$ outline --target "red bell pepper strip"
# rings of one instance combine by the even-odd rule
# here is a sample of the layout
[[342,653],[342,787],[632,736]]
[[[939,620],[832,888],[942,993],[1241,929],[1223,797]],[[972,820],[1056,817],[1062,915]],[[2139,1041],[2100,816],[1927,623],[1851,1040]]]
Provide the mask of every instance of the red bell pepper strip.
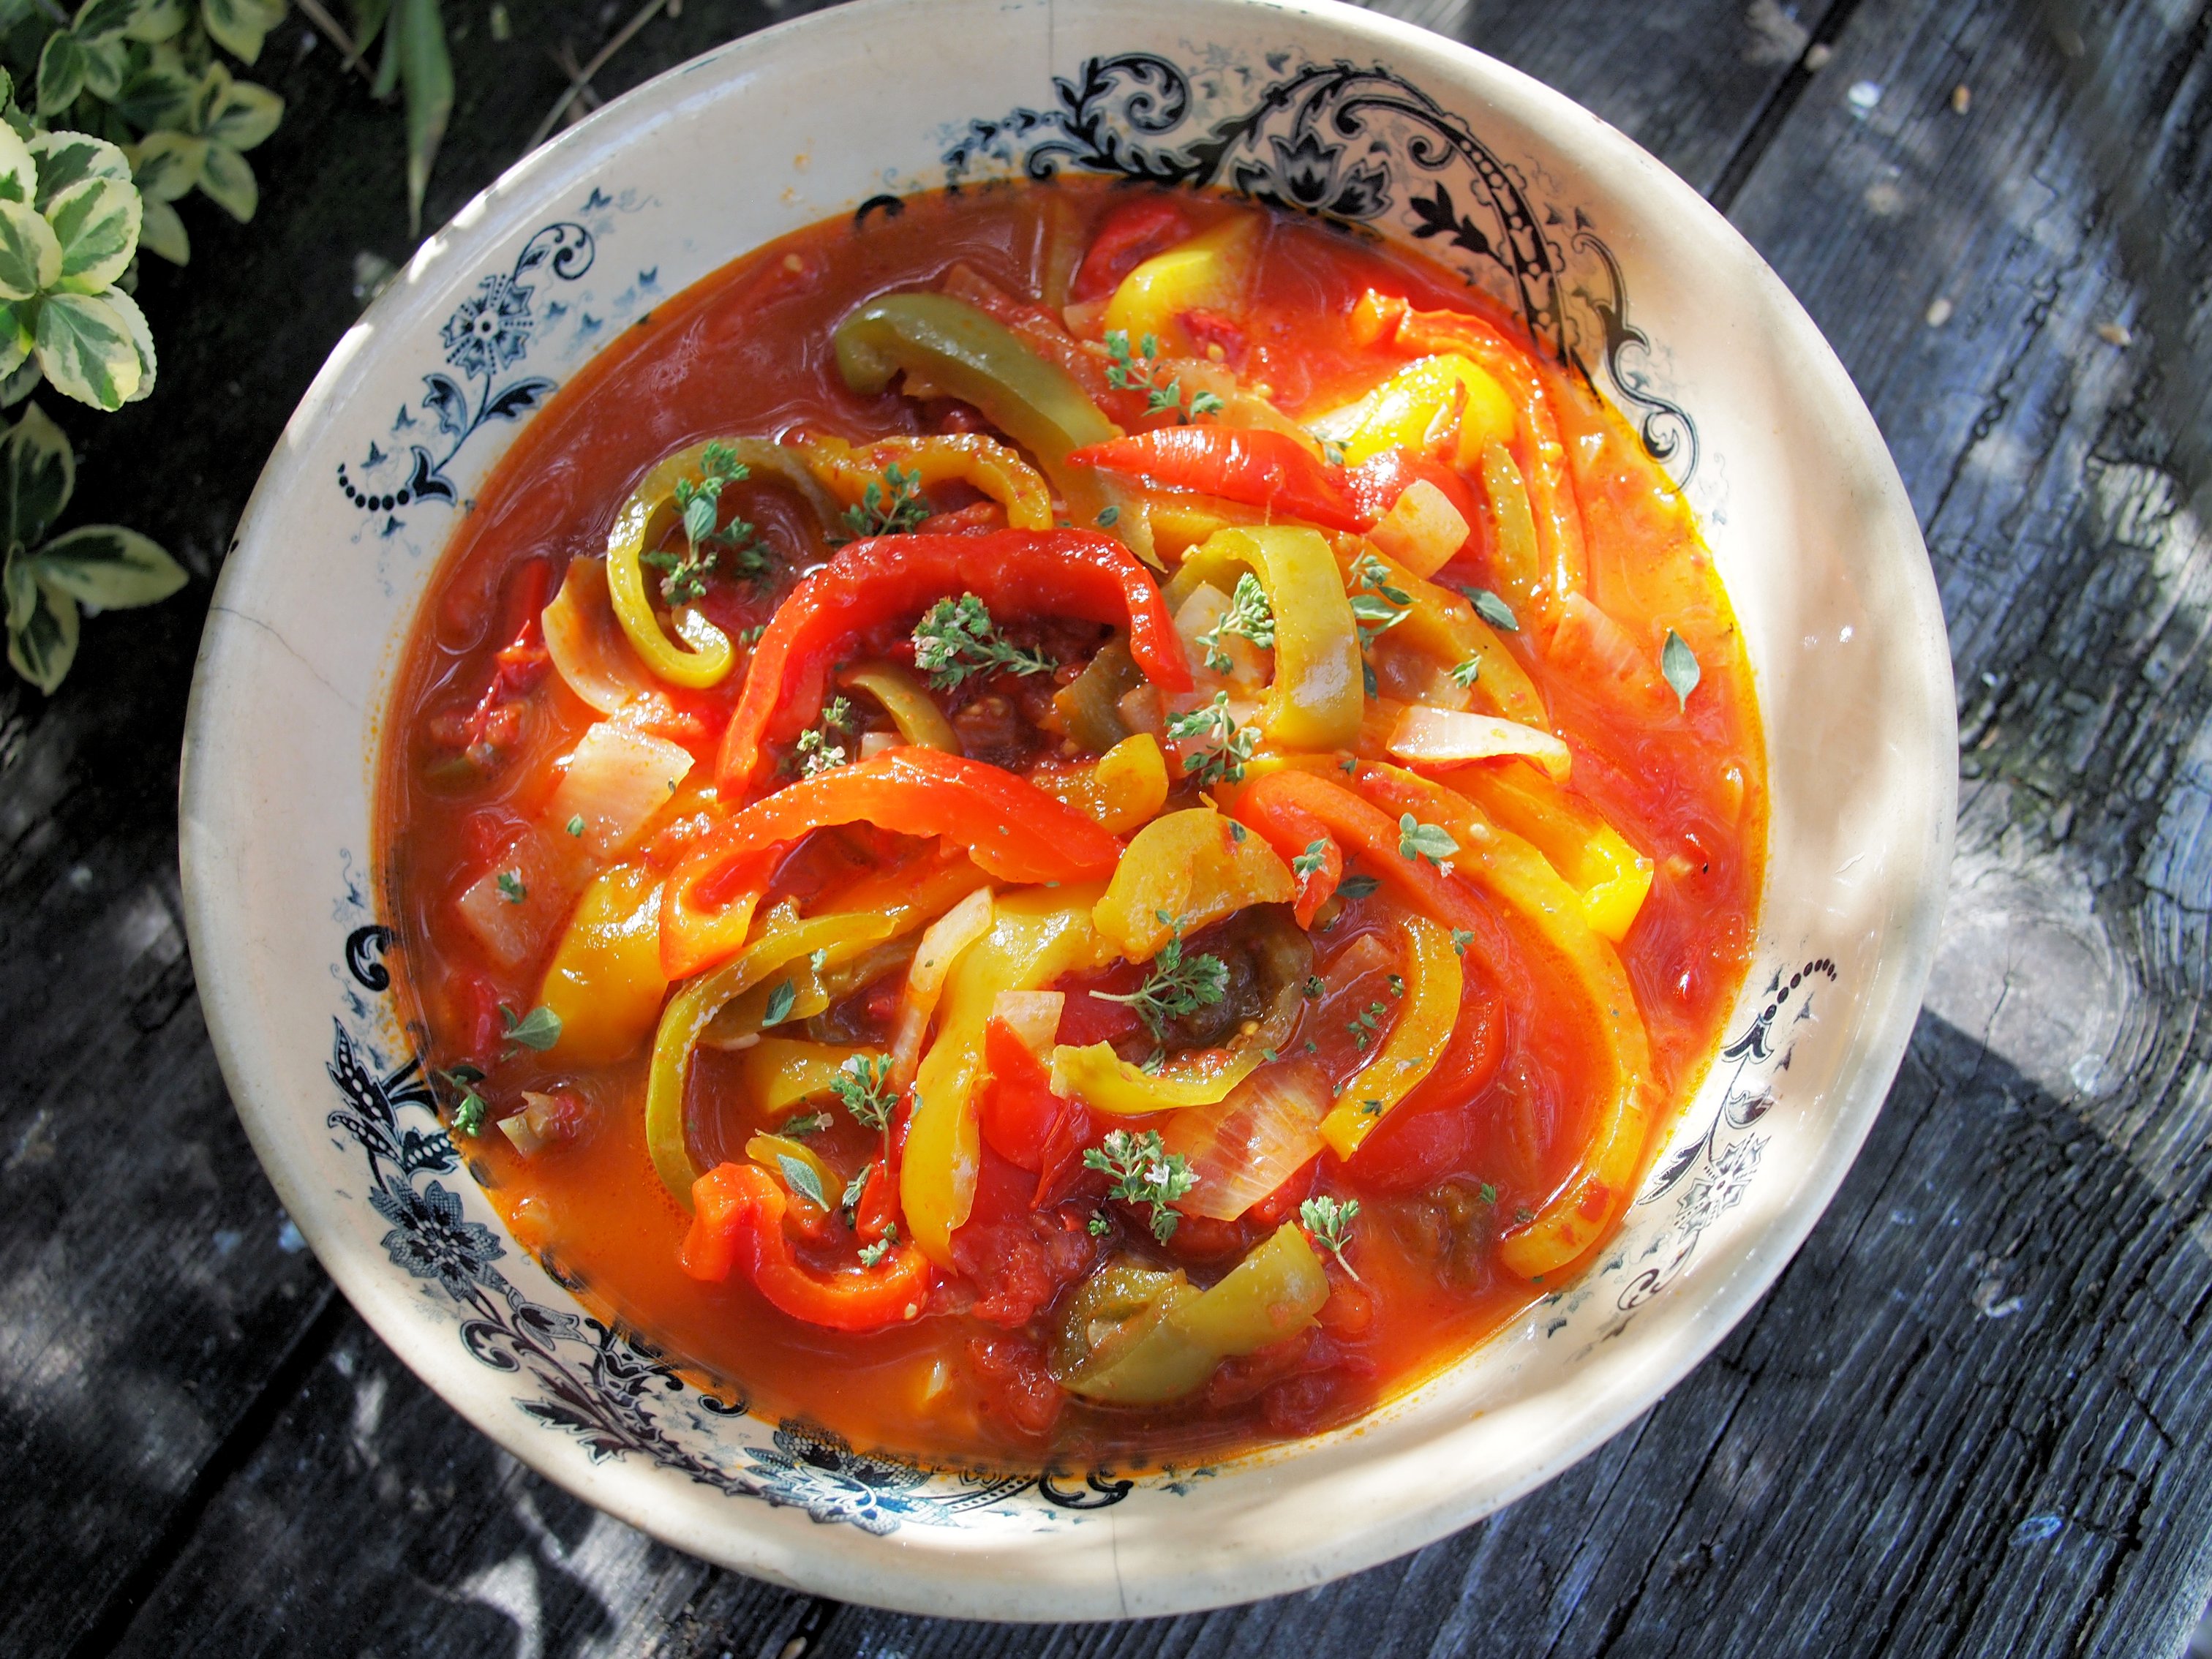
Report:
[[793,739],[818,713],[830,672],[858,634],[893,618],[916,615],[937,600],[972,592],[998,617],[1038,614],[1072,617],[1129,629],[1129,652],[1151,681],[1170,693],[1190,690],[1191,674],[1170,615],[1150,574],[1118,542],[1092,531],[1063,530],[1043,532],[1007,531],[981,535],[905,535],[858,541],[804,579],[780,605],[750,658],[744,689],[724,735],[717,770],[718,786],[726,799],[748,788],[764,769],[768,743]]
[[910,836],[940,836],[963,847],[985,873],[1010,884],[1085,881],[1110,875],[1123,848],[1120,840],[1024,778],[985,763],[918,746],[902,746],[794,782],[713,826],[698,838],[670,876],[661,909],[660,952],[663,968],[672,979],[685,977],[735,952],[782,851],[817,829],[862,822]]
[[1133,201],[1109,214],[1093,238],[1072,285],[1069,298],[1080,303],[1109,295],[1139,263],[1188,238],[1188,222],[1177,205],[1157,199]]
[[893,1248],[875,1267],[855,1273],[820,1273],[798,1261],[782,1227],[787,1196],[768,1173],[754,1166],[726,1162],[698,1177],[693,1186],[694,1215],[679,1258],[684,1273],[697,1280],[721,1283],[739,1265],[769,1302],[789,1316],[816,1326],[848,1332],[869,1332],[917,1317],[927,1304],[934,1274],[929,1261],[912,1244]]
[[1318,866],[1297,873],[1293,917],[1300,928],[1310,928],[1319,908],[1334,895],[1344,875],[1344,859],[1340,846],[1323,820],[1285,791],[1258,792],[1247,788],[1236,815],[1260,835],[1295,870],[1304,855],[1317,849],[1322,858]]
[[1015,1166],[1039,1176],[1031,1207],[1043,1208],[1063,1193],[1071,1168],[1079,1167],[1080,1150],[1097,1138],[1092,1115],[1079,1100],[1059,1097],[1051,1091],[1049,1070],[1008,1024],[994,1018],[985,1025],[984,1056],[991,1083],[978,1098],[981,1134],[994,1152]]
[[1291,434],[1266,428],[1184,426],[1165,428],[1074,449],[1068,457],[1069,464],[1149,480],[1157,486],[1199,491],[1338,531],[1358,532],[1371,524],[1346,492],[1343,469],[1327,466]]

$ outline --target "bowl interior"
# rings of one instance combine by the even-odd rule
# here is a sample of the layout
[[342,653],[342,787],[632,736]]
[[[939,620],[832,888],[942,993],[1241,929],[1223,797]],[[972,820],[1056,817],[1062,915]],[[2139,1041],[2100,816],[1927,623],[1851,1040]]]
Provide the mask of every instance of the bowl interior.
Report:
[[[1678,179],[1584,111],[1468,50],[1349,7],[1219,1],[864,0],[751,38],[643,87],[521,164],[457,216],[340,343],[288,428],[246,513],[204,640],[187,736],[183,846],[191,944],[210,1028],[244,1121],[288,1208],[348,1295],[403,1358],[484,1431],[553,1478],[685,1549],[794,1585],[922,1612],[1052,1619],[1164,1613],[1300,1587],[1418,1547],[1549,1478],[1645,1408],[1717,1342],[1802,1243],[1864,1136],[1901,1055],[1929,961],[1950,844],[1954,741],[1948,647],[1915,521],[1873,422],[1818,332],[1741,238]],[[912,1468],[702,1395],[628,1334],[603,1327],[506,1236],[438,1127],[410,1037],[393,1018],[369,846],[371,772],[398,649],[458,514],[532,411],[623,326],[752,246],[878,198],[1062,169],[1230,188],[1347,222],[1444,260],[1512,307],[1639,426],[1697,508],[1742,625],[1766,720],[1772,808],[1768,892],[1754,965],[1721,1059],[1657,1156],[1621,1235],[1597,1265],[1453,1370],[1353,1428],[1231,1465],[1129,1480],[1107,1470],[1018,1474]]]

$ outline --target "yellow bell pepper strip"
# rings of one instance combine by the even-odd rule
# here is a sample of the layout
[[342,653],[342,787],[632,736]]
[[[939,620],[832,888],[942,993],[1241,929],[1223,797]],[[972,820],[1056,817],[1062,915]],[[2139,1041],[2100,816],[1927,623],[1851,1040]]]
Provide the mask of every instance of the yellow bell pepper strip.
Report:
[[1586,920],[1601,936],[1618,945],[1637,917],[1653,883],[1654,860],[1639,852],[1590,806],[1525,765],[1476,765],[1456,769],[1442,781],[1472,800],[1500,825],[1533,844],[1579,895]]
[[1342,1094],[1321,1124],[1322,1139],[1340,1158],[1349,1160],[1376,1126],[1433,1069],[1448,1048],[1459,1012],[1463,984],[1462,968],[1446,930],[1425,916],[1407,913],[1398,918],[1407,946],[1401,967],[1405,989],[1393,1028],[1369,1063],[1344,1085]]
[[1512,608],[1540,620],[1547,617],[1556,599],[1544,577],[1533,514],[1525,483],[1508,448],[1494,443],[1484,447],[1480,465],[1487,514],[1490,521],[1489,567],[1498,592]]
[[1315,531],[1295,526],[1220,531],[1192,552],[1165,589],[1169,608],[1176,608],[1202,582],[1231,592],[1240,569],[1249,569],[1267,591],[1274,621],[1274,674],[1261,714],[1262,727],[1272,744],[1304,749],[1347,748],[1355,741],[1360,719],[1363,679],[1354,620],[1340,572],[1328,540]]
[[1189,668],[1169,611],[1150,575],[1120,544],[1092,531],[1057,530],[1045,532],[1006,531],[981,535],[907,535],[872,538],[852,544],[805,577],[782,601],[750,657],[743,692],[726,728],[717,766],[717,782],[726,799],[739,799],[769,765],[769,744],[793,738],[817,717],[831,670],[862,630],[920,614],[939,599],[972,593],[997,617],[1043,614],[1077,617],[1128,629],[1130,653],[1152,681],[1170,693],[1191,689]]
[[755,1109],[769,1119],[780,1120],[800,1104],[832,1094],[836,1073],[856,1056],[880,1059],[880,1050],[860,1047],[823,1043],[763,1036],[743,1054],[742,1071],[747,1094]]
[[697,1280],[721,1283],[740,1264],[760,1292],[782,1313],[809,1324],[846,1332],[871,1331],[918,1317],[927,1302],[934,1277],[930,1263],[910,1245],[892,1249],[875,1266],[855,1272],[818,1273],[799,1261],[781,1225],[788,1201],[783,1190],[765,1171],[750,1165],[726,1163],[701,1176],[684,1200],[694,1218],[679,1259],[685,1273]]
[[1120,1060],[1109,1042],[1055,1046],[1051,1056],[1050,1088],[1062,1098],[1079,1098],[1098,1111],[1117,1116],[1141,1115],[1184,1108],[1211,1106],[1223,1100],[1253,1072],[1288,1045],[1304,1007],[1304,987],[1314,964],[1312,943],[1304,930],[1277,921],[1258,936],[1262,985],[1268,988],[1269,1002],[1262,1018],[1238,1033],[1226,1046],[1178,1054],[1154,1073]]
[[1139,264],[1115,287],[1104,314],[1103,329],[1126,332],[1133,343],[1152,336],[1162,353],[1176,356],[1197,356],[1197,346],[1182,320],[1186,313],[1198,309],[1236,314],[1243,311],[1252,281],[1264,225],[1257,215],[1242,214]]
[[894,939],[870,947],[847,960],[827,962],[818,973],[809,960],[796,963],[770,983],[760,984],[724,1006],[701,1039],[702,1045],[748,1049],[766,1021],[770,1006],[786,994],[792,1000],[780,1023],[790,1024],[814,1018],[854,990],[906,966],[915,953],[913,940]]
[[988,875],[1012,883],[1082,880],[1109,873],[1121,852],[1120,841],[1024,779],[994,767],[921,747],[901,747],[796,781],[711,827],[695,842],[670,876],[662,912],[661,957],[672,980],[696,973],[744,942],[744,930],[727,926],[726,915],[750,912],[775,868],[770,857],[815,830],[860,821],[912,836],[939,836],[963,847]]
[[985,1031],[996,998],[1002,991],[1043,989],[1066,974],[1100,966],[1112,956],[1091,927],[1091,909],[1103,890],[1097,883],[1057,889],[1030,888],[1001,894],[996,902],[992,932],[965,951],[951,971],[938,1006],[936,1038],[921,1060],[911,1096],[912,1110],[900,1174],[900,1202],[916,1243],[933,1262],[951,1267],[951,1234],[968,1220],[973,1204],[980,1152],[980,1132],[973,1092],[981,1065]]
[[1211,807],[1193,807],[1155,818],[1131,838],[1091,918],[1101,937],[1130,962],[1149,961],[1171,940],[1254,904],[1291,903],[1296,889],[1290,868],[1264,840]]
[[870,660],[841,669],[836,681],[841,689],[861,690],[876,700],[892,720],[904,743],[957,755],[963,751],[952,724],[921,683],[907,669],[880,660]]
[[826,893],[809,910],[814,915],[846,911],[881,915],[892,925],[894,939],[930,923],[970,893],[988,884],[988,878],[962,852],[942,849],[915,858],[872,868]]
[[675,500],[678,483],[699,474],[708,442],[727,447],[743,467],[775,476],[805,498],[827,533],[837,522],[836,507],[810,475],[799,453],[759,439],[728,438],[704,441],[666,457],[647,473],[626,500],[609,535],[605,568],[606,583],[616,615],[637,655],[653,673],[671,684],[693,689],[711,687],[727,676],[736,657],[727,636],[690,607],[678,606],[672,618],[684,643],[679,647],[662,631],[647,586],[641,559],[684,514]]
[[1044,479],[1012,449],[983,434],[961,434],[883,439],[857,447],[835,437],[815,438],[800,447],[816,479],[849,506],[862,503],[871,485],[881,491],[885,469],[898,465],[921,486],[952,481],[964,482],[1006,508],[1008,526],[1022,530],[1048,530],[1054,524],[1051,496]]
[[1041,788],[1115,836],[1129,835],[1158,817],[1170,789],[1166,759],[1156,738],[1147,733],[1136,733],[1111,746],[1094,763],[1041,768],[1030,774],[1031,780]]
[[1389,638],[1425,652],[1448,668],[1472,660],[1478,664],[1471,686],[1475,696],[1501,716],[1521,724],[1550,729],[1545,705],[1530,677],[1466,599],[1412,573],[1364,541],[1340,537],[1334,544],[1348,586],[1358,586],[1358,568],[1362,559],[1373,558],[1382,566],[1389,585],[1411,597],[1402,620],[1391,629]]
[[1350,324],[1355,342],[1387,337],[1411,349],[1460,353],[1476,362],[1510,392],[1517,407],[1516,457],[1527,482],[1546,578],[1556,598],[1587,588],[1588,568],[1580,512],[1558,422],[1531,356],[1484,319],[1465,313],[1415,311],[1406,301],[1370,290],[1354,307]]
[[882,917],[846,913],[798,921],[780,911],[758,939],[725,965],[683,986],[664,1008],[655,1036],[648,1077],[645,1115],[647,1150],[657,1173],[678,1203],[689,1204],[698,1171],[690,1153],[685,1123],[685,1096],[690,1056],[704,1031],[725,1006],[795,961],[822,950],[826,960],[846,960],[889,937],[890,926]]
[[1421,358],[1400,368],[1365,402],[1364,417],[1343,441],[1344,462],[1354,466],[1392,448],[1404,447],[1420,453],[1432,451],[1456,417],[1456,442],[1449,460],[1464,471],[1478,464],[1486,443],[1512,441],[1516,417],[1513,401],[1492,375],[1464,356],[1451,351]]
[[[1067,370],[1032,353],[1010,329],[971,305],[942,294],[901,292],[871,300],[840,323],[832,339],[836,362],[846,384],[857,392],[880,393],[901,370],[939,392],[966,401],[1032,455],[1060,495],[1072,523],[1091,526],[1107,506],[1121,504],[1091,471],[1068,466],[1066,458],[1076,448],[1112,439],[1120,433]],[[1132,550],[1149,557],[1149,538]]]
[[561,1032],[553,1051],[562,1063],[582,1066],[606,1065],[631,1054],[653,1030],[669,982],[662,972],[659,953],[660,881],[644,864],[618,864],[600,873],[587,887],[571,917],[542,981],[536,1002],[555,1013]]
[[1119,1261],[1099,1270],[1079,1290],[1067,1311],[1050,1369],[1061,1387],[1090,1400],[1121,1405],[1152,1405],[1182,1397],[1201,1388],[1223,1360],[1280,1343],[1310,1326],[1330,1293],[1327,1275],[1297,1223],[1285,1223],[1212,1287],[1200,1292],[1179,1271],[1161,1273]]
[[1553,1273],[1580,1256],[1609,1231],[1633,1195],[1655,1097],[1648,1038],[1628,978],[1615,951],[1589,927],[1580,898],[1530,843],[1494,824],[1466,797],[1394,767],[1363,766],[1359,790],[1388,812],[1407,813],[1445,830],[1458,844],[1452,881],[1479,888],[1522,921],[1586,1001],[1604,1073],[1589,1140],[1568,1182],[1530,1219],[1506,1231],[1500,1239],[1499,1260],[1510,1272],[1531,1279]]

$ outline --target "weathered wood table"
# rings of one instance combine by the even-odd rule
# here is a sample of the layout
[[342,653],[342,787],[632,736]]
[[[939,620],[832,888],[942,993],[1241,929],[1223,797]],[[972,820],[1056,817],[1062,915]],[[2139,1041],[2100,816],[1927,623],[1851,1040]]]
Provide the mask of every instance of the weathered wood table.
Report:
[[[1023,1652],[2176,1653],[2212,1588],[2212,1069],[2202,1004],[2212,954],[2212,52],[2207,0],[1392,0],[1564,89],[1636,136],[1730,214],[1829,332],[1886,430],[1927,533],[1952,630],[1964,746],[1962,823],[1946,946],[1926,1012],[1887,1110],[1833,1208],[1769,1297],[1687,1382],[1598,1454],[1504,1513],[1403,1560],[1296,1598],[1146,1626],[1007,1631],[906,1619],[771,1589],[653,1544],[526,1472],[453,1415],[384,1351],[304,1252],[250,1155],[210,1056],[180,929],[173,801],[183,706],[210,578],[281,422],[359,305],[360,257],[406,252],[398,127],[295,15],[256,71],[289,99],[251,228],[199,214],[189,270],[149,265],[142,295],[163,344],[163,392],[88,434],[79,501],[108,503],[179,551],[198,580],[174,602],[92,623],[74,678],[51,702],[9,680],[0,706],[0,1652],[783,1655]],[[427,216],[441,220],[515,156],[546,111],[634,8],[508,0],[503,40],[477,0],[449,3],[460,94]],[[797,5],[696,0],[659,10],[595,76],[604,95]]]

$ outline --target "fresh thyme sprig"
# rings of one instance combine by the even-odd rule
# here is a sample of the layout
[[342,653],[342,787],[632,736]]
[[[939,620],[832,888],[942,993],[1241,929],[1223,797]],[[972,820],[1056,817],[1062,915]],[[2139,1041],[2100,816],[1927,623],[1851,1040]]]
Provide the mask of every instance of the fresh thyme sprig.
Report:
[[1024,651],[1004,641],[982,599],[969,592],[957,600],[941,599],[916,624],[912,635],[916,667],[929,675],[932,688],[941,690],[955,689],[971,675],[1000,671],[1023,676],[1052,672],[1057,664],[1040,651]]
[[1275,642],[1275,621],[1267,591],[1250,572],[1240,574],[1228,608],[1212,629],[1199,635],[1206,665],[1216,672],[1225,673],[1233,666],[1233,659],[1221,643],[1222,635],[1239,635],[1262,648],[1273,648]]
[[847,1059],[832,1077],[831,1088],[851,1116],[864,1128],[879,1132],[886,1128],[898,1094],[889,1084],[891,1063],[888,1057],[855,1054]]
[[1377,696],[1378,684],[1375,671],[1366,659],[1376,640],[1409,615],[1412,594],[1395,584],[1387,568],[1372,555],[1365,555],[1355,562],[1352,571],[1357,580],[1355,588],[1347,597],[1355,620],[1367,696]]
[[1318,837],[1308,843],[1304,851],[1294,857],[1291,865],[1294,872],[1303,881],[1321,872],[1326,863],[1328,843],[1325,838]]
[[803,776],[811,777],[848,763],[849,756],[846,746],[836,738],[852,734],[854,718],[848,699],[839,695],[824,709],[818,726],[800,733],[793,750]]
[[472,1137],[481,1133],[489,1109],[488,1103],[474,1085],[484,1080],[486,1073],[475,1066],[465,1062],[439,1073],[441,1077],[459,1093],[452,1109],[453,1128],[460,1133]]
[[842,518],[853,539],[910,532],[932,514],[933,507],[921,492],[921,475],[919,468],[908,469],[894,463],[884,468],[881,483],[872,480],[866,485],[861,503],[848,507]]
[[1107,332],[1104,342],[1113,360],[1107,371],[1109,384],[1115,388],[1145,390],[1147,394],[1147,413],[1173,412],[1179,424],[1188,424],[1194,419],[1219,413],[1224,404],[1218,395],[1202,391],[1185,398],[1178,377],[1161,385],[1157,378],[1158,338],[1148,333],[1140,337],[1133,350],[1127,331],[1115,329]]
[[727,485],[746,480],[750,471],[732,447],[715,440],[706,444],[701,454],[701,475],[696,478],[678,478],[672,496],[680,512],[689,548],[684,554],[661,549],[640,555],[641,562],[662,572],[661,594],[671,607],[694,603],[702,596],[726,556],[740,576],[757,578],[767,571],[766,556],[757,542],[757,527],[738,518],[717,529],[720,495]]
[[857,1253],[862,1267],[872,1268],[898,1243],[898,1231],[896,1224],[886,1224],[884,1235],[875,1243],[861,1247]]
[[1326,1194],[1309,1198],[1300,1205],[1300,1219],[1316,1243],[1330,1252],[1355,1281],[1360,1278],[1344,1255],[1350,1224],[1359,1214],[1360,1205],[1357,1198],[1340,1200]]
[[1446,829],[1418,820],[1412,813],[1402,814],[1399,823],[1401,835],[1399,850],[1401,856],[1413,863],[1425,858],[1431,865],[1449,873],[1450,861],[1461,850],[1459,844]]
[[1084,1166],[1114,1177],[1106,1195],[1110,1199],[1151,1206],[1150,1226],[1157,1241],[1164,1243],[1172,1237],[1182,1218],[1170,1206],[1191,1190],[1196,1181],[1182,1155],[1166,1152],[1158,1131],[1147,1131],[1139,1137],[1124,1129],[1109,1132],[1099,1147],[1085,1149]]
[[1227,967],[1221,958],[1205,953],[1186,957],[1179,936],[1159,951],[1146,980],[1136,992],[1126,994],[1091,993],[1100,1000],[1125,1004],[1139,1015],[1156,1039],[1163,1036],[1166,1026],[1173,1020],[1222,1000],[1227,988]]
[[1257,733],[1251,728],[1240,726],[1229,713],[1227,692],[1217,692],[1211,703],[1168,720],[1166,729],[1170,739],[1197,740],[1200,745],[1182,756],[1182,773],[1203,784],[1240,781],[1244,775],[1244,763],[1250,759],[1256,747]]

